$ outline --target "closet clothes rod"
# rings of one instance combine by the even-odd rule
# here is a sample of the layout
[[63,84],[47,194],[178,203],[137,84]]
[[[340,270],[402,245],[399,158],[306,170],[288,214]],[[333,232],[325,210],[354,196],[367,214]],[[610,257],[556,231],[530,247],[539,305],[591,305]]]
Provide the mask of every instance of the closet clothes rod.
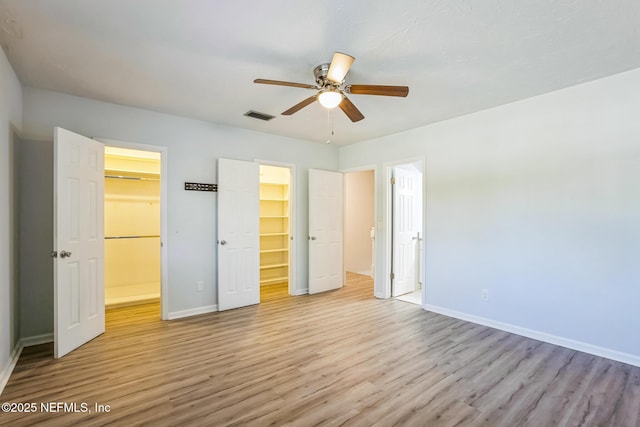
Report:
[[161,236],[159,235],[134,235],[130,236],[105,236],[104,238],[105,240],[116,239],[129,239],[150,238],[158,238]]
[[105,175],[105,178],[116,179],[132,180],[141,181],[160,181],[160,179],[153,178],[133,177],[129,176],[109,175]]

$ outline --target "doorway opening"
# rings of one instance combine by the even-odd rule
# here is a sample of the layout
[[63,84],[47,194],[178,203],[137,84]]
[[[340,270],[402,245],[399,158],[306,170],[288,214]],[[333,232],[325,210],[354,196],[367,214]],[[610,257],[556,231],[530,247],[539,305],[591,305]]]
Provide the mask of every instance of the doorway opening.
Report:
[[105,305],[106,309],[132,305],[159,303],[161,298],[162,267],[161,240],[161,153],[157,152],[109,146],[105,146],[104,167],[105,172],[104,191],[104,223],[105,237],[104,250],[105,272]]
[[391,180],[391,198],[390,219],[391,243],[390,264],[391,268],[390,279],[390,295],[404,301],[422,305],[423,249],[423,161],[396,165],[390,168]]
[[[344,241],[344,266],[348,281],[366,277],[374,278],[375,269],[375,174],[374,169],[349,172],[344,174],[345,216]],[[372,287],[371,291],[373,295],[373,281],[371,281]]]
[[292,268],[293,264],[292,259],[293,251],[291,247],[292,239],[292,171],[290,167],[286,167],[266,164],[260,164],[260,288],[261,300],[276,298],[293,294]]

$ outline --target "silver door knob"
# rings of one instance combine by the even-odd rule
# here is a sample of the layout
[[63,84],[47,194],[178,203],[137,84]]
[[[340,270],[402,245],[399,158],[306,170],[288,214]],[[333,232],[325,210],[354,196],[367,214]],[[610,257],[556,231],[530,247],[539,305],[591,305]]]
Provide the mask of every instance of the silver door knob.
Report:
[[311,236],[310,235],[309,240],[316,240],[316,237],[315,236]]
[[63,258],[69,257],[73,254],[72,253],[64,250],[60,252],[60,257]]
[[221,245],[225,245],[228,243],[224,240],[223,240],[221,241],[220,242]]

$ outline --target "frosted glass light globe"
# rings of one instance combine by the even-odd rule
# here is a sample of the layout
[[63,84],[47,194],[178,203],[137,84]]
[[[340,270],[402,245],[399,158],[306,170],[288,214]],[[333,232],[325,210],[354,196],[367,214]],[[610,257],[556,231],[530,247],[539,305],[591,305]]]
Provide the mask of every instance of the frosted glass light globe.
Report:
[[330,90],[323,90],[318,96],[318,100],[320,104],[324,107],[328,109],[332,109],[338,106],[342,102],[343,96],[340,92],[334,90],[328,89]]

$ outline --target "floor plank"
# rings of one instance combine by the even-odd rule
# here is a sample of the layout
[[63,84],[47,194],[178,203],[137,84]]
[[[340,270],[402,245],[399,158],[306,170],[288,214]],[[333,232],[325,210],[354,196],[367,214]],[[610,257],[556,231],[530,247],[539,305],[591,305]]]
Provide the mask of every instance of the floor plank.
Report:
[[[640,368],[593,356],[422,310],[419,306],[398,300],[375,300],[370,277],[349,274],[345,288],[317,295],[288,297],[286,285],[264,287],[260,305],[166,322],[160,320],[158,303],[107,310],[107,332],[61,359],[53,360],[51,343],[25,349],[0,399],[5,402],[38,404],[36,413],[0,413],[0,425],[23,426],[113,425],[298,426],[325,425],[373,426],[595,426],[640,427]],[[39,405],[44,402],[87,404],[92,413],[43,412]],[[110,406],[110,412],[95,412],[95,403]]]

